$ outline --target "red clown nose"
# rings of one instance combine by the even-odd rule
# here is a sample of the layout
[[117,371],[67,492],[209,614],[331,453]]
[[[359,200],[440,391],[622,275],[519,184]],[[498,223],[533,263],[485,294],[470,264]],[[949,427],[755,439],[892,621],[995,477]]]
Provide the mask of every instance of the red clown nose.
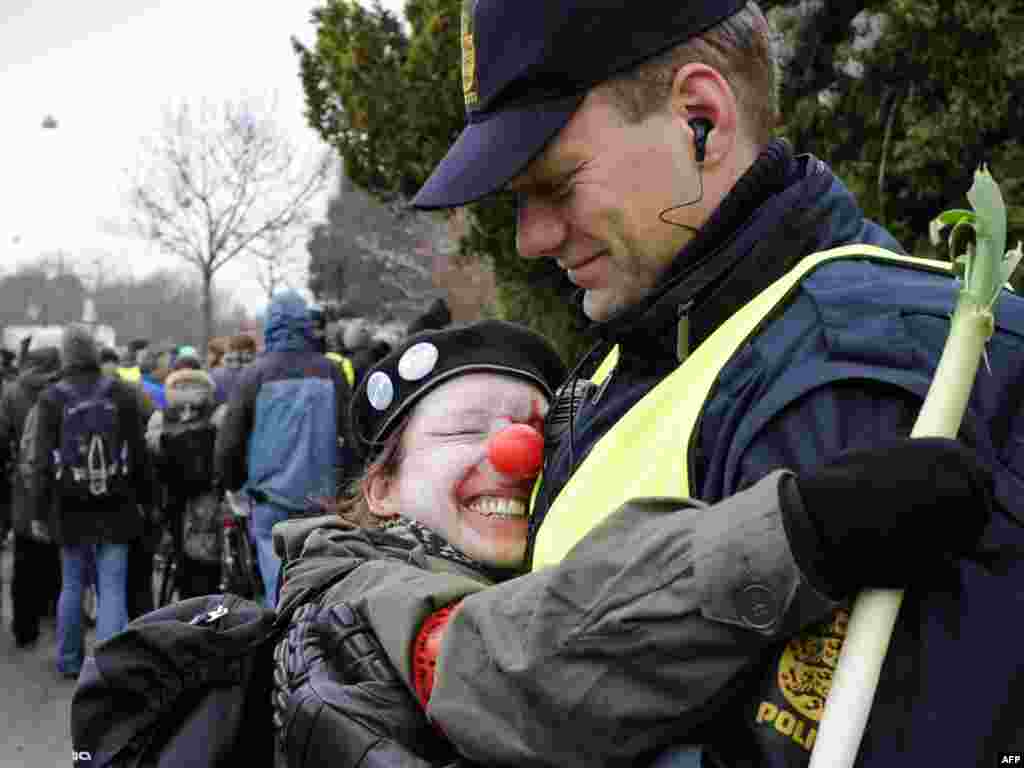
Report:
[[535,428],[525,424],[512,424],[493,436],[488,444],[488,458],[496,470],[503,474],[519,478],[535,477],[539,473],[543,460],[544,438]]

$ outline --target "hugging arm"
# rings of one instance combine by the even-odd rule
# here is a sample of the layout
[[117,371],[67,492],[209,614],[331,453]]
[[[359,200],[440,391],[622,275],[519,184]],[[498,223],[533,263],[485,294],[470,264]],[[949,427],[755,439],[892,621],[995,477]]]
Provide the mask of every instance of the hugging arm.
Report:
[[[287,635],[275,648],[274,711],[280,759],[291,768],[325,765],[334,768],[384,766],[391,768],[418,768],[464,766],[447,740],[429,722],[405,681],[409,665],[400,663],[416,626],[438,606],[484,587],[480,583],[457,575],[430,572],[377,551],[362,535],[315,530],[316,521],[309,521],[312,535],[299,534],[290,545],[279,536],[278,551],[284,558],[297,557],[285,566],[282,605],[300,605],[289,623]],[[314,556],[293,545],[306,539]],[[333,586],[318,599],[319,585],[332,582]],[[301,522],[288,524],[297,531]]]
[[345,603],[321,606],[312,603],[305,606],[293,617],[287,637],[275,650],[275,719],[280,753],[291,768],[384,768],[426,768],[449,765],[456,759],[448,744],[435,732],[372,637],[370,627]]
[[625,504],[581,541],[562,563],[465,598],[445,627],[427,712],[467,758],[492,765],[623,766],[670,744],[702,741],[703,730],[734,694],[746,671],[798,631],[831,615],[839,602],[865,587],[899,587],[927,577],[931,564],[971,555],[992,514],[992,475],[971,451],[948,439],[907,439],[836,457],[827,465],[798,476],[782,469],[712,507],[701,508],[677,499],[637,499]]
[[[973,547],[991,510],[969,517],[949,513],[969,499],[990,499],[992,482],[970,453],[951,440],[908,440],[839,458],[827,468],[798,477],[783,469],[710,508],[682,499],[651,498],[628,501],[582,539],[560,564],[484,589],[399,564],[378,573],[364,567],[355,590],[340,599],[375,630],[363,639],[383,651],[405,684],[405,706],[415,706],[414,691],[428,701],[427,715],[464,758],[489,766],[627,766],[667,745],[702,741],[702,731],[733,694],[745,671],[790,636],[832,614],[839,601],[861,587],[905,584],[925,557],[959,556]],[[412,658],[414,643],[439,612],[457,603],[459,608],[439,623],[433,690],[423,686]],[[916,558],[899,557],[928,519],[932,537],[916,543]],[[895,515],[886,500],[894,483],[903,488],[904,515]],[[371,679],[351,664],[345,674],[348,685]],[[888,466],[900,467],[882,482],[865,483]]]

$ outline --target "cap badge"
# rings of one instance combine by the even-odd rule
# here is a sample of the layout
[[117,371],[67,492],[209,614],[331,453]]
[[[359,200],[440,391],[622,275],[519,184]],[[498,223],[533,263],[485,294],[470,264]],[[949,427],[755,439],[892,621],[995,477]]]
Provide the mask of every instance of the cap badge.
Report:
[[466,108],[471,110],[479,103],[479,96],[476,69],[476,56],[474,39],[473,18],[476,5],[478,0],[463,0],[461,19],[462,63],[462,73],[464,97]]
[[368,399],[372,407],[379,411],[385,410],[392,404],[394,397],[394,386],[388,374],[382,371],[377,371],[372,374],[368,380],[366,390]]
[[399,376],[406,381],[417,381],[427,376],[435,367],[439,357],[439,350],[435,345],[429,342],[420,342],[407,349],[400,358],[397,368]]

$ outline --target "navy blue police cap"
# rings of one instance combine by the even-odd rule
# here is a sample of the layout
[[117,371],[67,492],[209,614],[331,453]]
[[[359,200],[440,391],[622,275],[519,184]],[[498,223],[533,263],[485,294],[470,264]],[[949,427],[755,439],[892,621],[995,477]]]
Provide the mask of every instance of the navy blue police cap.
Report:
[[527,166],[568,121],[591,88],[682,42],[700,34],[742,9],[748,0],[534,0],[462,0],[462,73],[468,125],[413,200],[413,206],[422,209],[448,208],[466,204],[499,190]]
[[388,436],[417,402],[438,386],[456,377],[473,372],[496,373],[522,379],[535,385],[551,400],[567,374],[566,367],[550,342],[543,336],[523,325],[497,320],[485,320],[465,325],[449,326],[441,330],[428,330],[410,336],[374,365],[361,381],[351,401],[349,412],[351,430],[356,440],[356,449],[366,461],[372,459],[380,450]]

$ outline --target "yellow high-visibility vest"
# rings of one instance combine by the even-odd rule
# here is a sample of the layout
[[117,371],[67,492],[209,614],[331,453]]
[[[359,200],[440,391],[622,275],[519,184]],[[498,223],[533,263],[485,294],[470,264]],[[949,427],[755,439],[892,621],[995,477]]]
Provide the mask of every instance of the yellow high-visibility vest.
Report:
[[121,367],[117,368],[117,375],[123,380],[130,383],[137,384],[141,378],[141,372],[138,366],[128,368],[126,367]]
[[325,356],[334,363],[344,375],[351,389],[355,386],[355,372],[354,367],[350,359],[335,352],[329,352]]
[[[857,244],[812,254],[736,312],[651,391],[634,405],[596,444],[551,505],[537,533],[533,564],[534,569],[559,562],[583,536],[629,499],[654,496],[687,497],[692,495],[688,470],[687,446],[703,407],[723,367],[757,329],[762,320],[789,297],[791,291],[805,275],[822,264],[844,258],[864,259],[947,270],[951,269],[948,263],[902,256],[875,246]],[[618,358],[618,347],[611,351],[591,379],[598,384],[612,372]],[[534,487],[534,500],[540,483]]]

